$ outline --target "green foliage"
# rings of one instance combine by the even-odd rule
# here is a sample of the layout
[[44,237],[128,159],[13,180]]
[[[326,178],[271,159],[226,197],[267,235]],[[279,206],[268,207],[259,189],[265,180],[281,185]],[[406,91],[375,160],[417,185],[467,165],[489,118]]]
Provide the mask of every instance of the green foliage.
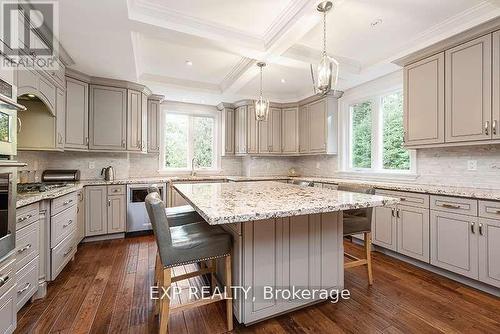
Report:
[[170,168],[187,168],[188,154],[188,116],[186,115],[168,114],[165,123],[165,167]]
[[194,152],[195,166],[198,167],[208,168],[212,167],[213,163],[213,153],[214,131],[214,119],[207,117],[193,117],[193,128],[194,134],[193,138],[194,142]]
[[371,168],[371,156],[372,134],[372,103],[369,101],[361,103],[351,106],[352,128],[352,150],[351,154],[352,158],[352,167],[357,168]]
[[409,170],[410,166],[410,158],[409,153],[403,146],[403,138],[404,134],[403,123],[403,98],[402,93],[398,92],[384,97],[382,101],[383,119],[383,168],[386,169]]

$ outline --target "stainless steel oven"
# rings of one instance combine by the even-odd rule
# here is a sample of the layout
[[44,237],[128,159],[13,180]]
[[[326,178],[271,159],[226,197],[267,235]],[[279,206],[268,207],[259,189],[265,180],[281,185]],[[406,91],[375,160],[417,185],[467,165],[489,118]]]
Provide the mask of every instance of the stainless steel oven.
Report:
[[17,166],[24,166],[24,164],[13,163],[6,161],[4,162],[0,161],[0,260],[13,251],[15,247],[16,215],[17,182]]
[[17,115],[18,110],[24,111],[27,108],[15,102],[9,94],[11,95],[14,90],[10,84],[0,79],[0,156],[9,158],[17,155],[17,124],[18,120]]

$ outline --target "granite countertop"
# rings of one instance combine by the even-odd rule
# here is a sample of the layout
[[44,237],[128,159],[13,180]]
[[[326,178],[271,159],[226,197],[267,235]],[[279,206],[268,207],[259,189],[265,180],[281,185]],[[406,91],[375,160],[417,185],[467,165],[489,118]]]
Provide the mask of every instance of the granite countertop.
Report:
[[394,198],[339,191],[312,187],[303,187],[286,183],[262,181],[254,182],[222,183],[175,184],[174,187],[197,211],[211,225],[234,223],[273,218],[332,212],[351,209],[390,205],[398,203],[399,199]]
[[53,189],[43,192],[33,192],[23,193],[17,194],[16,208],[28,205],[39,201],[56,198],[75,191],[79,190],[83,188],[83,184],[79,183],[74,183],[76,184],[71,184],[64,187]]

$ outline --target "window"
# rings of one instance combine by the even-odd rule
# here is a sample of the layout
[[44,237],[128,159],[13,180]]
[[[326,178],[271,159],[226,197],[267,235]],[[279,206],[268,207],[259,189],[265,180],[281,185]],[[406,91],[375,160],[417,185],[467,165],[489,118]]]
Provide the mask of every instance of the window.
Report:
[[347,140],[348,146],[347,152],[348,158],[346,169],[352,171],[384,173],[398,172],[403,173],[412,171],[412,153],[404,148],[403,107],[403,97],[402,92],[398,90],[362,100],[348,105],[348,136]]
[[211,170],[216,169],[217,165],[216,152],[216,142],[215,138],[216,124],[215,117],[211,116],[194,115],[171,113],[166,113],[164,120],[164,129],[163,168],[165,170],[180,170],[201,169]]

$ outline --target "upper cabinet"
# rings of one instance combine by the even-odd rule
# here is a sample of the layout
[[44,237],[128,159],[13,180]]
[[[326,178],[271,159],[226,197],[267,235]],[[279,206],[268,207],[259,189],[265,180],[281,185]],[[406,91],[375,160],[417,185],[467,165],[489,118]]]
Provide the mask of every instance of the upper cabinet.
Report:
[[316,102],[310,104],[308,107],[309,120],[307,125],[309,128],[309,153],[325,153],[327,146],[327,112],[326,99],[323,99]]
[[299,130],[298,115],[298,107],[288,108],[282,109],[281,116],[282,121],[281,132],[282,154],[294,154],[298,153],[298,134]]
[[444,75],[445,71],[444,60],[444,53],[440,53],[408,66],[404,70],[404,85],[405,89],[404,96],[404,107],[405,141],[408,146],[412,145],[427,144],[437,144],[444,143],[444,122],[445,118],[444,83]]
[[281,109],[277,108],[270,108],[268,118],[266,121],[261,121],[257,122],[258,126],[258,149],[259,153],[265,153],[274,154],[281,153]]
[[234,155],[235,153],[235,109],[231,107],[227,106],[222,102],[218,107],[220,114],[220,121],[221,137],[222,149],[221,156],[227,156]]
[[142,93],[134,90],[128,89],[127,92],[128,99],[127,106],[127,151],[142,151],[143,146],[142,135],[142,116],[143,112]]
[[125,151],[127,142],[127,89],[106,86],[94,85],[90,85],[89,132],[90,141],[89,142],[89,148],[93,150],[116,151]]
[[88,120],[89,110],[88,106],[89,92],[89,87],[88,83],[68,77],[66,79],[66,110],[65,133],[65,150],[87,150],[89,142],[88,127]]
[[160,147],[161,134],[160,129],[161,122],[160,107],[161,101],[163,97],[158,95],[150,97],[147,101],[147,121],[148,127],[147,131],[148,137],[147,149],[149,153],[159,153]]
[[253,105],[247,107],[247,153],[252,154],[258,153],[258,123],[256,119],[255,108]]
[[490,34],[445,51],[445,94],[446,98],[445,107],[445,132],[446,142],[458,142],[491,139],[492,114],[491,103],[491,87],[492,63],[491,46],[492,38]]
[[247,106],[242,106],[235,109],[235,154],[241,155],[247,153]]
[[[492,22],[475,28],[459,36],[455,36],[395,62],[404,65],[404,110],[405,144],[408,148],[493,144],[500,144],[500,31],[492,31],[498,28],[498,22],[495,27]],[[423,54],[428,56],[422,59]]]

